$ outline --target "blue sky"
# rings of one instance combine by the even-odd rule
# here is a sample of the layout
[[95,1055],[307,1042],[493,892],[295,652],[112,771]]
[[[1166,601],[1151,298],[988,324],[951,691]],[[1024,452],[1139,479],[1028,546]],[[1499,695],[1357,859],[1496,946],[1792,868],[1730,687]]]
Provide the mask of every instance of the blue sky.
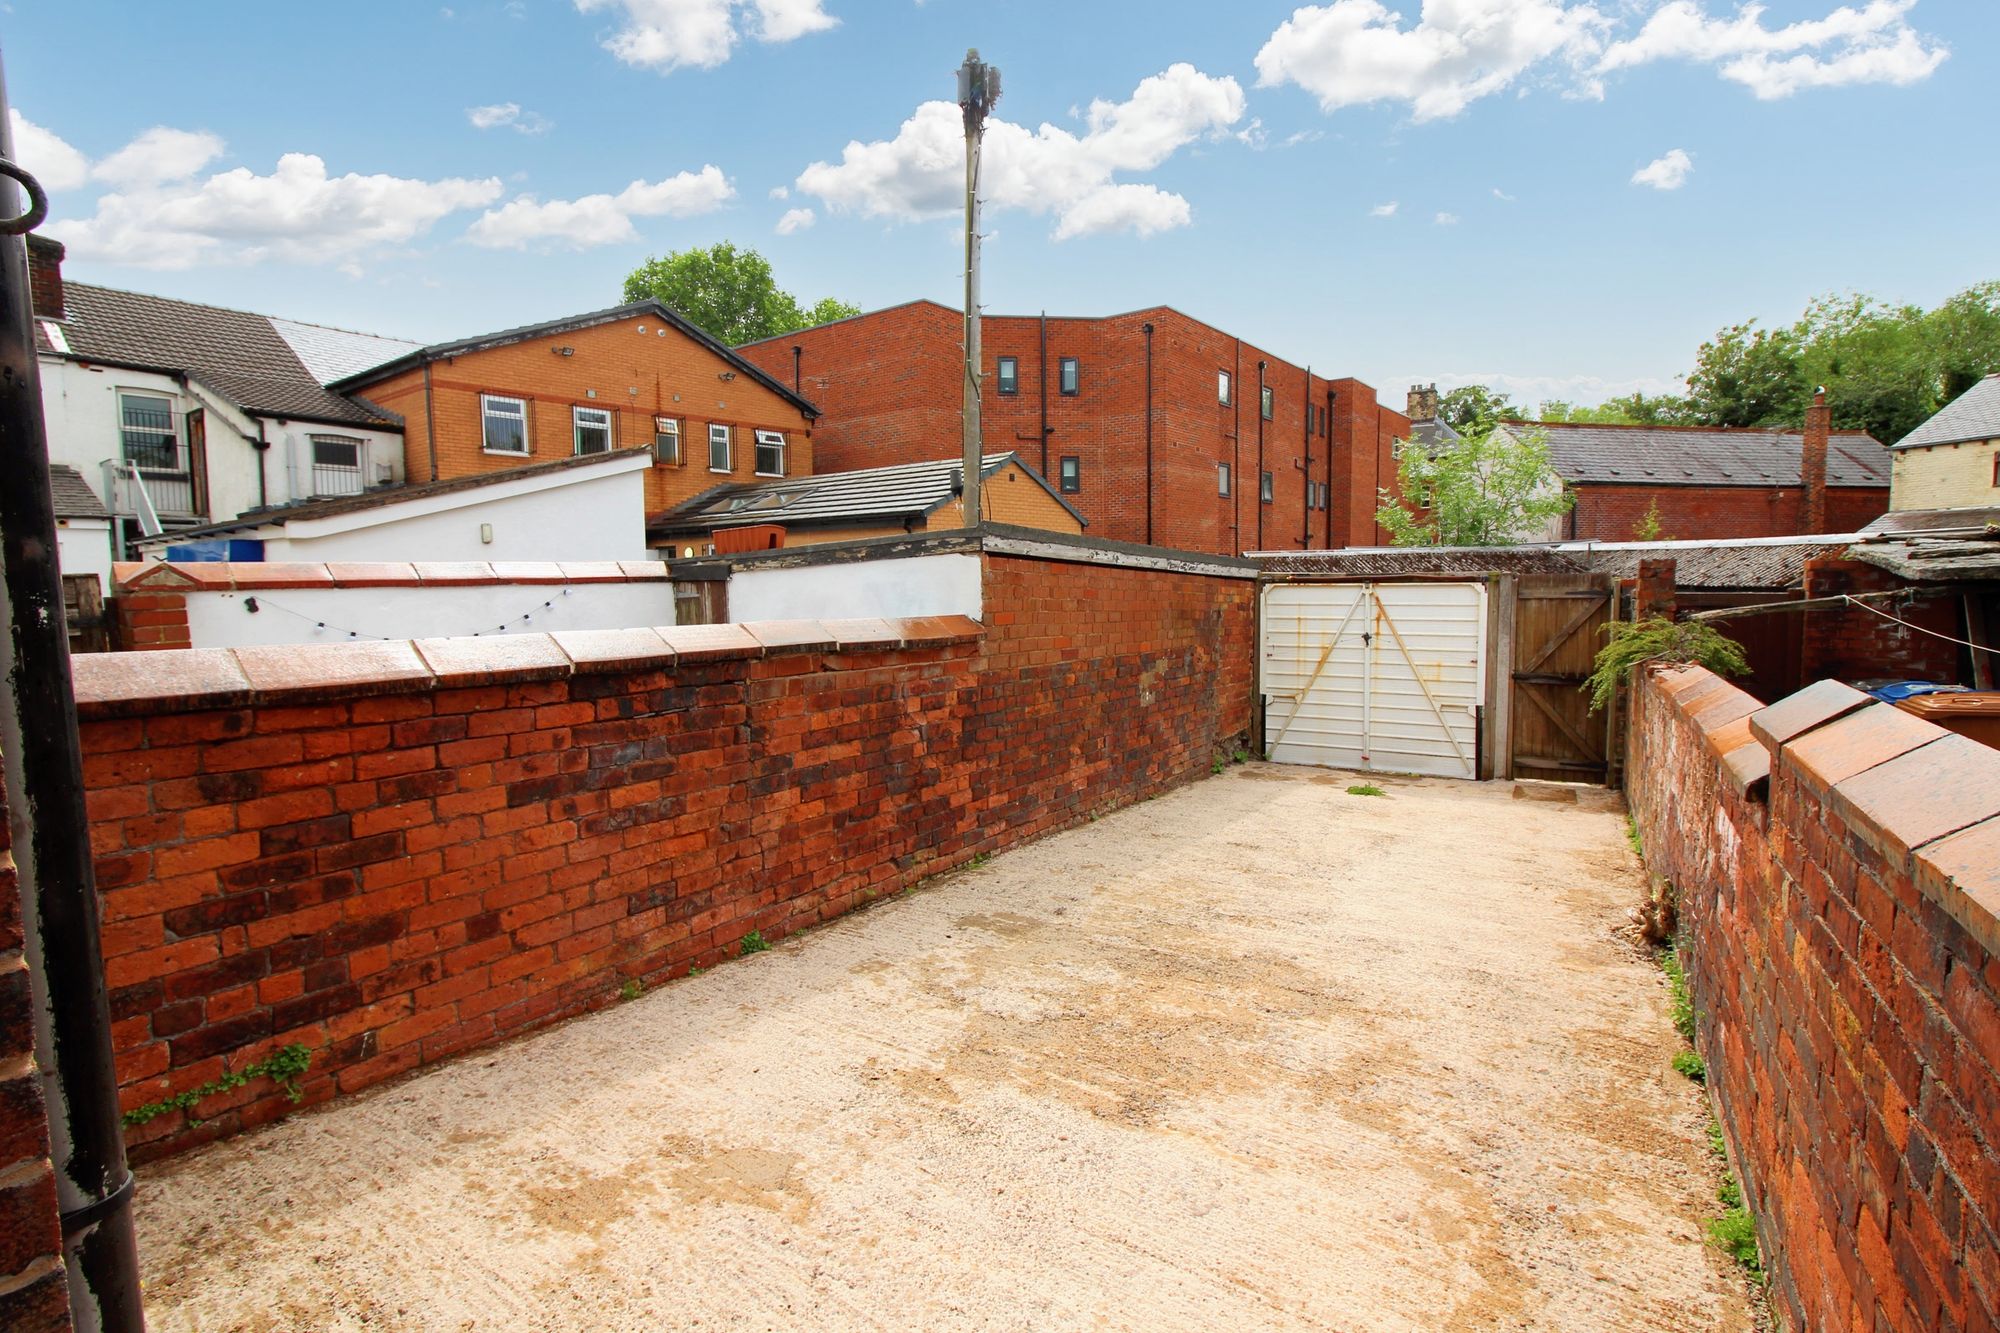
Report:
[[1703,338],[1738,318],[1790,319],[1816,293],[1854,289],[1927,305],[2000,272],[2000,175],[1990,140],[2000,7],[1985,0],[1783,0],[1742,8],[1727,0],[1325,0],[1316,5],[1014,0],[353,0],[341,5],[10,0],[3,47],[20,157],[57,187],[50,231],[70,244],[72,277],[430,341],[614,304],[623,274],[649,254],[727,239],[762,250],[791,290],[878,307],[921,296],[957,302],[954,113],[941,108],[966,45],[977,45],[1007,79],[989,152],[986,294],[992,311],[1099,314],[1166,302],[1325,373],[1367,378],[1394,400],[1413,378],[1501,383],[1526,400],[1672,388]]

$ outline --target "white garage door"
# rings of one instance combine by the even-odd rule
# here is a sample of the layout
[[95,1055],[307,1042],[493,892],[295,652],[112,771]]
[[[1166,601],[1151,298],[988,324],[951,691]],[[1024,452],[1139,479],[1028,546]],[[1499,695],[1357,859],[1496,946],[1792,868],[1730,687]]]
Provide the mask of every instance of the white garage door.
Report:
[[1276,762],[1475,779],[1479,704],[1484,702],[1486,589],[1478,583],[1278,584],[1264,590],[1262,624],[1262,690],[1266,698],[1266,749]]

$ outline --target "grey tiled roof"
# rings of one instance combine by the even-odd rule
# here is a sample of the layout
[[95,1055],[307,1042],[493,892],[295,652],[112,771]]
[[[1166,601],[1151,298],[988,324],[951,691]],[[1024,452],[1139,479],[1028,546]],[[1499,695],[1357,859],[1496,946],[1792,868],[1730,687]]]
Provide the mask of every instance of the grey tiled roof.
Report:
[[1897,449],[2000,438],[2000,373],[1985,377],[1893,446]]
[[[1588,424],[1507,422],[1503,428],[1516,435],[1543,431],[1556,472],[1571,484],[1600,484],[1773,487],[1799,484],[1803,433],[1759,428],[1623,426]],[[1827,485],[1838,487],[1888,487],[1891,469],[1889,451],[1864,431],[1833,431],[1829,439]]]
[[1919,533],[1970,529],[1975,530],[2000,524],[2000,507],[1973,507],[1966,508],[1888,511],[1869,523],[1862,531],[1871,534]]
[[1443,445],[1457,442],[1462,437],[1452,426],[1440,419],[1412,421],[1409,438],[1429,450],[1434,450]]
[[1674,559],[1676,586],[1692,590],[1786,589],[1801,584],[1805,565],[1808,560],[1838,556],[1848,548],[1850,540],[1816,537],[1794,542],[1761,541],[1622,545],[1569,552],[1588,568],[1620,579],[1637,577],[1640,559]]
[[[169,373],[188,372],[214,392],[249,412],[359,425],[388,424],[365,406],[325,388],[267,316],[74,282],[64,282],[65,316],[59,323],[70,358],[143,368]],[[35,327],[41,351],[55,352],[38,319]]]
[[50,464],[51,488],[55,515],[59,518],[110,518],[110,512],[74,467],[61,464]]
[[[674,533],[763,524],[790,526],[835,526],[862,520],[892,520],[925,515],[947,504],[957,493],[961,466],[957,460],[940,460],[748,484],[726,484],[710,490],[649,521],[649,533]],[[988,477],[1011,462],[1048,490],[1046,483],[1016,453],[986,454],[980,476]],[[1064,507],[1077,512],[1051,490]]]
[[1542,546],[1507,547],[1417,547],[1393,549],[1335,550],[1295,552],[1260,552],[1251,554],[1268,573],[1365,577],[1449,574],[1573,574],[1586,572],[1586,567],[1564,554]]

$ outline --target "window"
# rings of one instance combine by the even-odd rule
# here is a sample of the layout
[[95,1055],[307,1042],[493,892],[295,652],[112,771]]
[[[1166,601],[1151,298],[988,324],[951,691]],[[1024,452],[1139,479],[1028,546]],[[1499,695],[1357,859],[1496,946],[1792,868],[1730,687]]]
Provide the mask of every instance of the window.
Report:
[[681,451],[681,432],[679,420],[671,417],[655,417],[655,463],[661,465],[679,466],[683,461]]
[[728,473],[731,469],[731,433],[728,425],[717,423],[711,423],[708,428],[709,444],[709,467],[710,471]]
[[183,471],[173,417],[172,400],[166,396],[120,390],[119,395],[122,453],[124,460],[137,464],[142,471],[176,473]]
[[755,434],[755,470],[757,474],[768,476],[783,476],[785,471],[785,440],[781,432],[758,430]]
[[998,358],[996,376],[998,394],[1013,396],[1018,393],[1018,362],[1016,357],[1007,356]]
[[1230,405],[1232,401],[1232,378],[1229,371],[1218,371],[1218,401],[1220,405]]
[[1218,496],[1227,497],[1231,494],[1231,469],[1229,463],[1219,463],[1217,467],[1218,475]]
[[1062,493],[1073,494],[1080,492],[1080,460],[1078,456],[1062,456],[1059,465],[1059,488]]
[[1270,420],[1274,417],[1274,389],[1267,385],[1261,389],[1260,411],[1263,419]]
[[510,454],[525,454],[529,452],[527,405],[524,399],[482,394],[482,414],[483,448],[486,452]]
[[574,452],[579,455],[606,453],[612,449],[613,443],[612,413],[608,409],[574,406],[573,411]]
[[1261,474],[1261,501],[1266,504],[1273,503],[1274,497],[1273,473],[1266,471]]
[[1993,461],[1993,467],[1994,471],[1993,480],[1993,485],[2000,488],[2000,454],[1996,454]]
[[1059,391],[1063,396],[1076,396],[1080,391],[1080,364],[1077,357],[1062,357],[1059,364]]
[[362,467],[364,442],[359,438],[330,435],[312,435],[310,439],[312,454],[311,492],[313,496],[339,496],[360,494],[364,488]]

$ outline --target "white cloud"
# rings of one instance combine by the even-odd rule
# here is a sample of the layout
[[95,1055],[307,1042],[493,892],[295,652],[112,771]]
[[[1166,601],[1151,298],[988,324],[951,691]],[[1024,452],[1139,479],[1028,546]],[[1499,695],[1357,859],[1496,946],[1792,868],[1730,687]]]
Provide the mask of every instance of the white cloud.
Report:
[[[1118,174],[1151,171],[1190,143],[1228,131],[1245,113],[1244,93],[1233,78],[1213,78],[1182,62],[1142,81],[1125,102],[1093,101],[1084,116],[1087,129],[1080,135],[1045,122],[1035,130],[996,118],[988,121],[982,164],[981,194],[990,210],[1015,209],[1055,216],[1058,239],[1126,228],[1144,234],[1188,223],[1192,213],[1185,199],[1156,188],[1113,183]],[[949,216],[962,207],[964,156],[961,112],[952,102],[922,103],[891,140],[848,143],[839,162],[814,161],[795,180],[796,188],[835,209],[872,217],[912,220]]]
[[[1275,30],[1256,57],[1260,86],[1295,84],[1317,97],[1324,111],[1379,102],[1406,104],[1417,122],[1456,116],[1472,103],[1528,80],[1559,84],[1570,96],[1602,97],[1604,75],[1668,59],[1709,64],[1762,99],[1782,98],[1808,88],[1873,83],[1905,85],[1926,79],[1949,54],[1944,44],[1920,36],[1907,21],[1916,0],[1867,0],[1777,27],[1764,26],[1765,5],[1746,2],[1729,17],[1711,17],[1705,0],[1424,0],[1413,26],[1379,0],[1332,0],[1299,8]],[[1635,34],[1630,24],[1651,9]]]
[[209,176],[108,193],[99,198],[94,216],[49,229],[79,258],[175,270],[204,262],[248,264],[274,258],[310,263],[336,262],[375,247],[409,241],[452,213],[492,202],[503,188],[497,179],[418,180],[379,174],[329,176],[321,157],[296,153],[283,155],[270,175],[258,175],[243,167]]
[[1536,66],[1554,60],[1577,68],[1597,53],[1606,21],[1591,4],[1570,6],[1559,0],[1426,0],[1417,25],[1404,30],[1401,17],[1376,0],[1333,0],[1330,4],[1300,7],[1275,30],[1255,59],[1262,87],[1294,82],[1317,97],[1324,111],[1381,101],[1407,102],[1418,122],[1455,116],[1474,100],[1499,92]]
[[1399,201],[1390,201],[1385,203],[1377,205],[1370,209],[1370,217],[1386,218],[1395,216],[1399,208]]
[[1633,173],[1631,184],[1648,186],[1663,191],[1676,190],[1684,184],[1693,167],[1691,157],[1684,149],[1676,148]]
[[1319,130],[1303,130],[1292,133],[1284,139],[1281,146],[1287,148],[1318,140],[1324,137],[1324,132]]
[[1457,216],[1449,212],[1441,211],[1434,216],[1435,225],[1446,226],[1456,225],[1460,220]]
[[547,133],[554,124],[538,113],[524,110],[517,102],[510,102],[468,108],[466,113],[469,122],[473,127],[483,131],[498,128],[509,128],[526,135],[536,136]]
[[574,0],[580,12],[612,11],[620,16],[620,26],[601,43],[621,61],[666,73],[681,67],[713,68],[727,62],[744,31],[766,43],[786,42],[836,26],[839,21],[824,11],[823,0]]
[[1264,151],[1268,142],[1268,136],[1261,118],[1253,118],[1241,129],[1228,136],[1256,151]]
[[813,226],[817,218],[812,209],[800,207],[788,210],[783,214],[776,225],[776,232],[780,235],[790,235]]
[[189,178],[222,154],[226,145],[218,136],[205,132],[192,132],[157,126],[141,133],[127,145],[92,166],[92,178],[122,189],[141,188]]
[[27,120],[18,109],[9,109],[14,149],[18,162],[39,180],[45,190],[53,193],[75,189],[85,184],[89,175],[89,165],[86,156],[55,134]]
[[790,193],[789,188],[781,184],[772,188],[768,193],[769,198],[776,201],[788,200]]
[[541,241],[579,250],[639,239],[631,219],[644,216],[688,217],[713,211],[735,196],[734,189],[718,167],[706,165],[698,172],[682,172],[658,183],[635,182],[617,195],[595,194],[572,200],[540,201],[526,194],[481,215],[466,232],[466,240],[487,248],[521,249]]
[[1491,191],[1493,197],[1498,200],[1510,203],[1517,202],[1517,198],[1505,192],[1498,187],[1493,187]]
[[1928,77],[1949,55],[1942,43],[1927,43],[1908,25],[1907,16],[1916,0],[1872,0],[1858,7],[1844,5],[1820,19],[1800,20],[1774,29],[1763,26],[1764,5],[1748,3],[1731,19],[1710,18],[1694,0],[1672,0],[1653,13],[1636,36],[1613,44],[1604,54],[1601,67],[1609,71],[1671,58],[1718,65],[1722,76],[1745,86],[1763,101],[1783,98],[1806,88],[1866,83],[1910,84]]

